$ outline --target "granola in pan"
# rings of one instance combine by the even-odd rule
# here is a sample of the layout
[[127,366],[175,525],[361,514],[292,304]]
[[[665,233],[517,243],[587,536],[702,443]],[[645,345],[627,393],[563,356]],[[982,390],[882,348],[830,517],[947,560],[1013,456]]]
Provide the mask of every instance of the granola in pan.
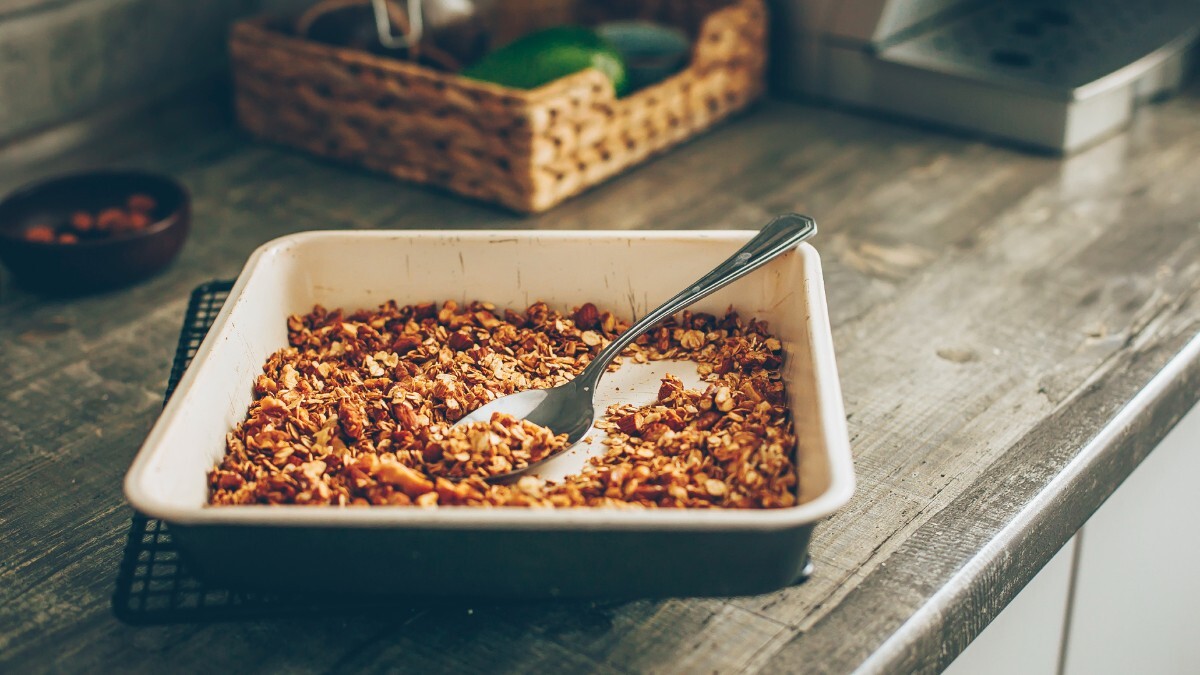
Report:
[[526,389],[551,387],[573,378],[627,323],[589,303],[566,315],[539,301],[520,313],[477,301],[463,306],[451,301],[401,306],[393,302],[349,314],[320,308],[288,319],[289,346],[272,354],[254,385],[254,400],[245,419],[227,438],[227,454],[209,476],[211,504],[444,505],[569,507],[574,506],[776,508],[795,504],[794,434],[781,377],[782,346],[760,321],[685,312],[638,339],[622,356],[636,362],[670,359],[693,360],[706,388],[688,390],[677,377],[665,376],[653,404],[610,406],[595,427],[607,433],[605,454],[591,459],[582,472],[553,483],[529,474],[508,485],[491,485],[484,478],[522,467],[562,448],[566,440],[542,427],[498,413],[488,423],[454,426],[455,421],[496,397]]

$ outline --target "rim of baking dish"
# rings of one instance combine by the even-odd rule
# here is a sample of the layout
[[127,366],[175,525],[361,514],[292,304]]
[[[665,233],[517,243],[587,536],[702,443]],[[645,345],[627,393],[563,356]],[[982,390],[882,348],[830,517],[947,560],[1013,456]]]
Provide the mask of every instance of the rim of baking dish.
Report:
[[231,328],[230,317],[237,310],[247,284],[261,263],[311,240],[353,238],[386,240],[409,240],[423,238],[480,241],[526,239],[603,239],[704,241],[746,241],[754,232],[750,230],[668,231],[608,230],[575,231],[511,230],[475,230],[456,232],[433,230],[376,230],[372,231],[312,231],[283,236],[261,245],[249,258],[192,361],[199,366],[187,370],[137,454],[123,482],[126,498],[141,514],[173,524],[188,526],[247,526],[457,529],[731,530],[776,530],[816,523],[846,504],[854,493],[855,478],[839,378],[837,372],[820,263],[816,249],[806,243],[797,244],[797,252],[804,257],[806,272],[804,294],[809,304],[815,374],[830,477],[828,488],[814,499],[795,506],[776,509],[655,509],[635,510],[605,507],[542,509],[507,507],[445,506],[434,509],[403,507],[324,508],[305,505],[241,505],[235,508],[216,508],[206,505],[182,506],[156,497],[143,488],[153,458],[172,419],[181,413],[190,391],[209,354]]

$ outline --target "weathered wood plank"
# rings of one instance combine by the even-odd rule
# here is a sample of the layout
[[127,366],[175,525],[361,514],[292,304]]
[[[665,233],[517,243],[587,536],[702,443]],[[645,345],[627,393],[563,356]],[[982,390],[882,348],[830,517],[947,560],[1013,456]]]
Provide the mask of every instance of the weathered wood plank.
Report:
[[[1200,362],[1192,360],[1152,392],[1161,404],[1152,415],[1131,416],[1104,438],[1089,437],[1079,420],[1108,420],[1183,348],[1199,354],[1200,295],[1192,294],[1187,302],[1191,317],[1177,317],[1157,335],[1140,337],[1135,351],[1123,353],[1114,367],[1077,394],[1074,401],[1048,417],[993,464],[959,498],[911,535],[884,568],[853,589],[835,611],[772,656],[764,672],[794,672],[794,663],[819,664],[811,672],[842,672],[834,664],[863,662],[865,672],[939,672],[1005,607],[1029,579],[1029,570],[1039,570],[1073,534],[1194,403],[1200,380]],[[856,640],[838,640],[852,630]],[[1089,452],[1081,457],[1080,448],[1086,446]]]
[[[1072,515],[1029,526],[1039,545],[1012,536],[1005,540],[1015,563],[988,562],[945,618],[927,618],[926,632],[896,633],[1000,534],[1137,390],[1199,330],[1196,301],[1200,286],[1200,200],[1193,194],[1200,172],[1200,98],[1195,90],[1148,112],[1132,131],[1066,162],[821,109],[774,103],[549,213],[529,219],[245,141],[218,123],[183,136],[187,115],[165,120],[155,133],[164,144],[147,146],[120,134],[91,144],[91,156],[171,170],[193,190],[196,228],[183,256],[167,273],[133,289],[79,300],[52,302],[0,284],[0,374],[9,384],[0,418],[0,519],[0,664],[79,670],[213,669],[314,671],[407,670],[646,672],[846,671],[869,657],[892,635],[903,634],[911,651],[880,651],[881,664],[928,669],[946,663],[1027,580],[1104,491],[1081,491]],[[210,277],[235,275],[250,250],[271,237],[303,229],[400,227],[673,228],[753,227],[770,212],[797,209],[816,215],[860,486],[850,506],[819,528],[812,547],[819,571],[807,584],[754,598],[420,608],[398,603],[395,614],[265,620],[231,624],[131,628],[112,619],[107,604],[127,522],[119,482],[155,413],[187,290]],[[1144,419],[1135,443],[1116,453],[1106,476],[1127,472],[1158,431]],[[24,158],[19,164],[45,174],[61,164]],[[1194,387],[1161,404],[1165,412],[1196,396]],[[953,637],[944,648],[929,641],[941,631]]]
[[[1026,214],[1040,212],[1060,191],[1052,184],[1000,219],[987,249],[961,252],[938,261],[895,300],[834,331],[861,482],[857,498],[818,535],[814,548],[843,566],[850,559],[846,579],[820,574],[811,586],[785,593],[803,597],[825,582],[830,585],[826,607],[888,557],[910,532],[957,497],[962,488],[1055,408],[1064,396],[1105,371],[1107,359],[1124,350],[1146,319],[1195,294],[1198,241],[1189,235],[1200,221],[1200,205],[1192,204],[1189,213],[1173,213],[1161,222],[1159,233],[1128,230],[1118,211],[1095,209],[1060,213],[1050,223]],[[1161,269],[1147,270],[1137,256],[1110,256],[1109,251],[1131,249],[1132,240],[1176,241],[1175,251],[1157,251]],[[1179,180],[1179,167],[1165,161],[1160,169],[1106,188],[1117,194],[1142,192],[1146,182]],[[776,605],[794,613],[776,618],[808,627],[821,613],[809,614],[806,602],[794,600]],[[1112,331],[1098,338],[1094,327],[1104,324]],[[1196,150],[1195,146],[1180,148],[1178,158]],[[1055,331],[1030,327],[1056,325]]]

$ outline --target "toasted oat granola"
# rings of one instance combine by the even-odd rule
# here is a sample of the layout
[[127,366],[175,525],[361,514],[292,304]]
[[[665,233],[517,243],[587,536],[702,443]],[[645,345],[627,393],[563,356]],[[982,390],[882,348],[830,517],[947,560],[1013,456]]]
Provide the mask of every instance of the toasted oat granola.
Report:
[[455,421],[494,398],[521,390],[555,386],[571,379],[628,324],[589,303],[564,316],[539,301],[520,313],[477,301],[464,306],[451,301],[400,306],[393,302],[347,315],[317,306],[310,314],[288,318],[289,346],[271,355],[254,385],[255,398],[244,421],[227,436],[227,455],[209,474],[211,504],[456,505],[776,508],[795,504],[794,434],[781,377],[782,347],[761,322],[685,312],[639,338],[622,355],[634,361],[685,359],[694,361],[707,387],[689,391],[676,376],[664,377],[656,402],[646,406],[612,405],[595,427],[607,432],[605,455],[592,458],[582,472],[553,483],[528,474],[511,485],[490,485],[484,477],[520,468],[562,448],[566,439],[542,427],[498,413],[488,423],[454,426]]

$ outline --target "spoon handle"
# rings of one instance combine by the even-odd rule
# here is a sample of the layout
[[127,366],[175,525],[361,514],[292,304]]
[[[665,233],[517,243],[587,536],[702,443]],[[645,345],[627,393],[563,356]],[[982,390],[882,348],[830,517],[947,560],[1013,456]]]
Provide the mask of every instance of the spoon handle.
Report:
[[760,267],[817,232],[815,221],[807,216],[795,214],[784,214],[776,217],[761,229],[759,233],[728,259],[661,305],[644,316],[626,331],[614,339],[575,379],[585,385],[585,390],[592,388],[614,358],[639,336],[666,318]]

